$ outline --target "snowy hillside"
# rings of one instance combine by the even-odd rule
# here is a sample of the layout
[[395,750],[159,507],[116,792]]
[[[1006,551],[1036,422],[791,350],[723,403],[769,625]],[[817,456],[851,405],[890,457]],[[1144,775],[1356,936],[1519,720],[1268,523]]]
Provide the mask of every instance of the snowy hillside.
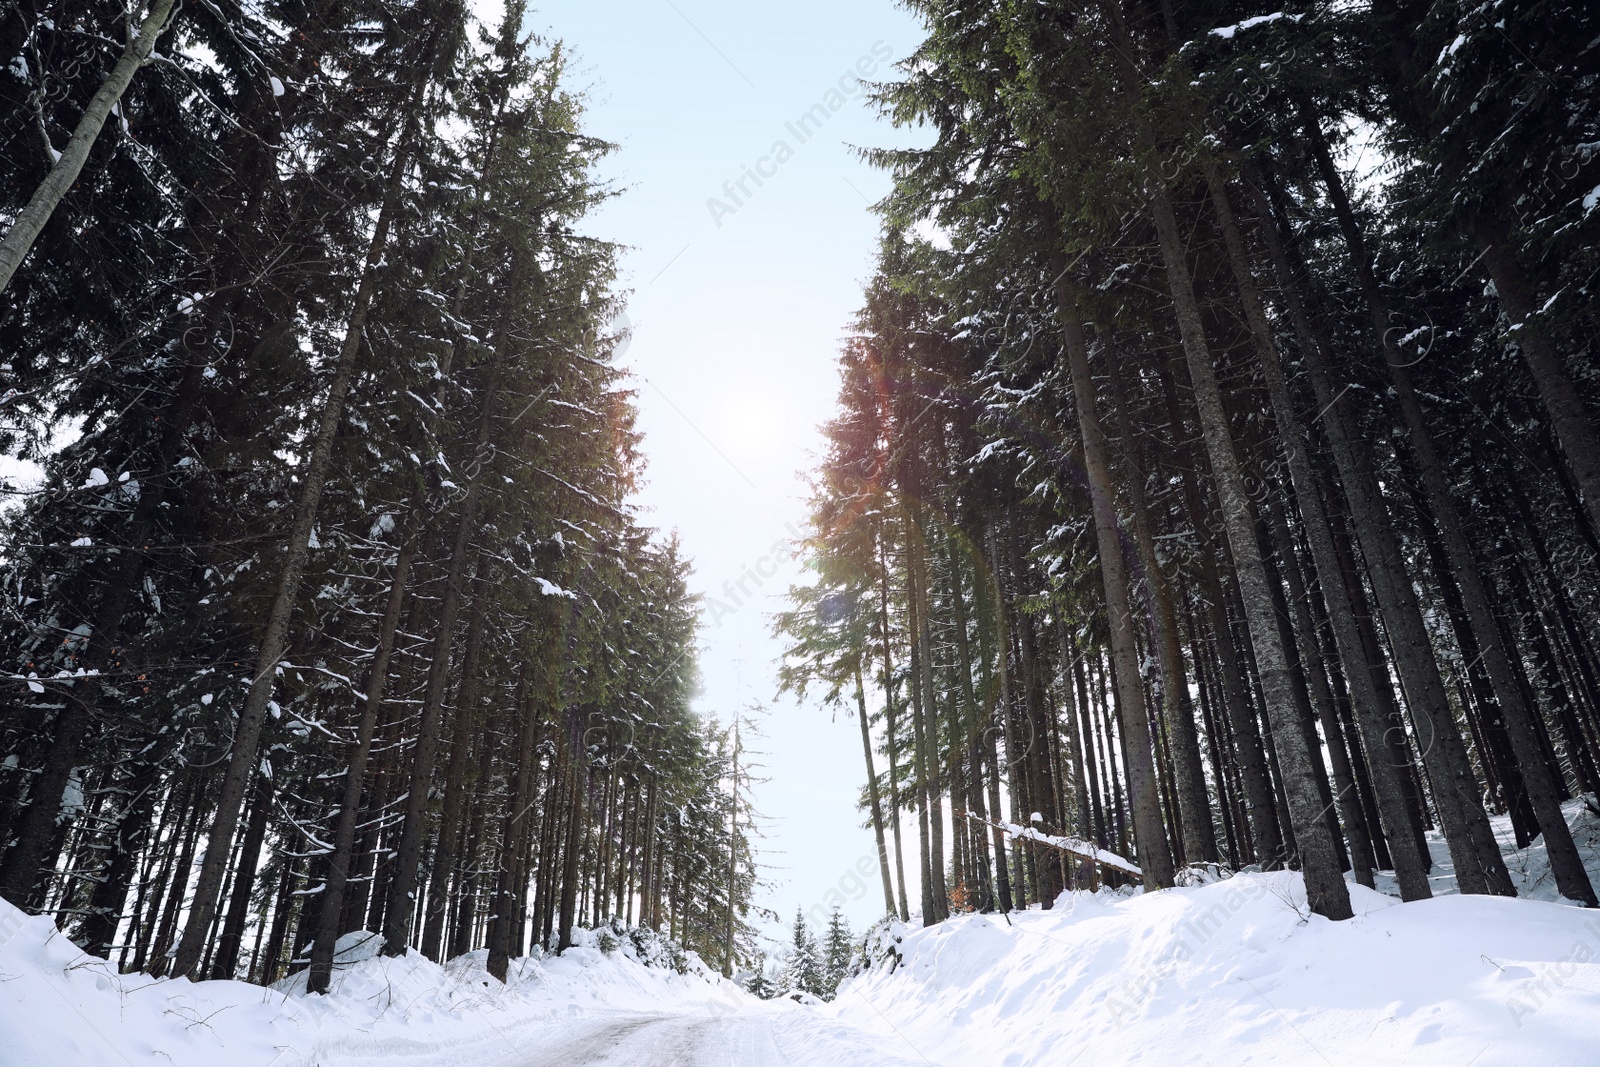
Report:
[[[962,916],[921,931],[901,928],[882,940],[886,957],[842,988],[830,1011],[842,1022],[896,1036],[933,1063],[1005,1065],[1134,1062],[1169,1064],[1368,1064],[1588,1067],[1600,1062],[1600,913],[1552,902],[1539,842],[1506,857],[1524,892],[1546,900],[1454,895],[1447,864],[1437,869],[1436,899],[1401,905],[1394,897],[1352,885],[1356,918],[1338,924],[1309,913],[1298,874],[1243,874],[1216,884],[1145,895],[1070,893],[1050,912]],[[1600,822],[1573,801],[1566,812],[1594,873],[1600,874]]]
[[1495,898],[1454,896],[1409,904],[1357,887],[1357,918],[1338,924],[1308,914],[1297,874],[1245,874],[1224,883],[1133,898],[1077,893],[1059,910],[1002,917],[970,915],[903,936],[900,967],[879,966],[845,986],[832,1009],[843,1022],[899,1035],[929,1059],[943,1063],[1064,1064],[1081,1055],[1083,1062],[1417,1064],[1593,1065],[1600,1048],[1600,916],[1560,905]]
[[[351,1062],[522,1062],[523,1053],[544,1048],[614,1017],[645,1012],[722,1015],[743,1008],[750,1000],[739,988],[711,974],[691,955],[688,974],[642,964],[626,941],[607,954],[589,944],[552,959],[514,961],[505,987],[484,973],[484,952],[468,954],[442,967],[413,952],[397,960],[358,951],[342,954],[353,961],[336,972],[330,996],[317,998],[228,981],[154,980],[142,975],[117,975],[105,962],[78,952],[45,917],[28,917],[0,901],[0,1061],[11,1067],[136,1063],[205,1067],[225,1061],[229,1067],[274,1067]],[[303,988],[303,978],[290,978],[279,986]]]

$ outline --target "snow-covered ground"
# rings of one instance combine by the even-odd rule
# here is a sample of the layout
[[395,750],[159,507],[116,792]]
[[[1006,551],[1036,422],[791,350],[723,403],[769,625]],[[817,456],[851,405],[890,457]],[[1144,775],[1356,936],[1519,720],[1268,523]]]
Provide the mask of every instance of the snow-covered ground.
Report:
[[[881,963],[846,984],[826,1012],[849,1024],[894,1037],[929,1063],[1068,1066],[1073,1063],[1395,1065],[1593,1067],[1600,1064],[1600,913],[1556,903],[1540,841],[1520,853],[1511,848],[1509,826],[1498,826],[1518,888],[1541,900],[1457,896],[1442,841],[1431,842],[1444,867],[1435,874],[1436,899],[1402,905],[1396,898],[1352,885],[1355,919],[1338,924],[1307,913],[1302,880],[1292,873],[1242,874],[1225,881],[1150,895],[1068,894],[1050,912],[961,917],[926,930],[898,930],[899,965]],[[1600,884],[1600,821],[1575,801],[1567,806],[1569,821]]]
[[338,1067],[380,1063],[397,1067],[531,1067],[535,1065],[763,1065],[912,1064],[890,1042],[855,1030],[790,1001],[762,1002],[711,972],[691,954],[686,973],[641,963],[626,938],[609,953],[590,942],[557,958],[514,960],[505,986],[487,975],[481,950],[439,966],[416,953],[387,960],[346,939],[330,996],[305,996],[303,977],[287,979],[272,990],[239,982],[170,980],[116,974],[113,966],[78,951],[46,917],[29,917],[0,900],[0,1064],[4,1067],[77,1067],[158,1064],[180,1067]]
[[[1050,912],[961,917],[927,930],[897,928],[879,940],[901,956],[892,971],[885,958],[843,987],[836,1003],[818,1007],[754,1000],[691,958],[686,973],[643,963],[627,938],[604,953],[595,939],[557,959],[515,961],[506,986],[486,976],[481,952],[438,966],[414,954],[393,961],[371,955],[371,945],[347,939],[330,996],[304,997],[293,978],[270,990],[235,982],[191,982],[122,975],[72,946],[49,922],[0,903],[0,1063],[7,1067],[168,1064],[174,1067],[324,1067],[381,1063],[398,1067],[581,1065],[896,1067],[912,1064],[1012,1067],[1107,1062],[1273,1064],[1595,1067],[1600,1061],[1600,914],[1553,902],[1538,844],[1507,857],[1523,886],[1543,901],[1449,895],[1448,872],[1440,872],[1439,898],[1405,905],[1381,893],[1353,888],[1357,918],[1339,925],[1306,914],[1302,885],[1293,873],[1244,874],[1222,882],[1150,895],[1069,894]],[[1600,880],[1600,822],[1573,803],[1571,820]]]

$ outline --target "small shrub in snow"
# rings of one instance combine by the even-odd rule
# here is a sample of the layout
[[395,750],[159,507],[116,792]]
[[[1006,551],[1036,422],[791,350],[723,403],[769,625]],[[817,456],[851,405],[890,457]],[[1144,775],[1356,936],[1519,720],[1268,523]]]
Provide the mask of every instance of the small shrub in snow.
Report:
[[903,959],[902,945],[907,927],[897,916],[889,915],[881,919],[871,927],[864,936],[860,950],[860,970],[867,970],[876,967],[886,967],[891,974]]
[[1209,885],[1232,877],[1233,872],[1225,866],[1217,863],[1202,863],[1188,865],[1178,870],[1175,875],[1175,885],[1187,887]]
[[766,973],[766,962],[764,958],[755,971],[749,975],[744,984],[745,990],[751,995],[763,1000],[771,1000],[777,993],[777,989]]

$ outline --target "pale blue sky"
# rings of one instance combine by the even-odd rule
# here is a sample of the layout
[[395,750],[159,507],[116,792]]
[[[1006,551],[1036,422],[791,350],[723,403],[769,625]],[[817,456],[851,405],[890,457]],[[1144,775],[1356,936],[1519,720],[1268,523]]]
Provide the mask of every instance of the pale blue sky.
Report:
[[[702,632],[703,712],[722,716],[755,700],[772,705],[761,746],[768,783],[757,789],[757,804],[768,817],[763,855],[773,887],[758,900],[786,916],[824,900],[829,890],[855,890],[853,866],[866,856],[871,879],[845,906],[857,927],[882,913],[872,838],[852,805],[865,776],[855,720],[789,701],[772,703],[777,645],[767,634],[769,617],[796,571],[794,563],[769,557],[805,516],[803,475],[819,448],[817,428],[832,412],[836,388],[834,358],[871,266],[878,225],[867,206],[888,191],[887,178],[858,161],[847,146],[907,143],[912,136],[875,119],[855,92],[803,144],[788,127],[816,105],[839,105],[838,88],[858,62],[905,57],[922,37],[915,19],[887,0],[839,0],[787,5],[671,0],[602,3],[556,0],[533,11],[529,26],[566,41],[575,53],[573,84],[590,86],[589,131],[622,146],[605,171],[629,189],[588,224],[591,232],[633,246],[623,260],[635,335],[622,361],[635,371],[649,470],[643,495],[654,524],[677,529],[697,571],[692,586],[735,610],[708,612]],[[770,175],[736,189],[746,166]],[[772,152],[780,140],[794,153],[780,164]],[[714,219],[712,197],[735,210]],[[750,576],[778,567],[758,584]],[[744,576],[746,596],[731,587]]]

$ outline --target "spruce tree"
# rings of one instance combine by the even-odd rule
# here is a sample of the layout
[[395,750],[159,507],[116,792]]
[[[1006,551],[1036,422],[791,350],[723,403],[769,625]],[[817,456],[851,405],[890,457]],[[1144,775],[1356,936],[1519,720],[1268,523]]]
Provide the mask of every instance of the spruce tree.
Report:
[[797,909],[791,933],[792,947],[786,961],[779,984],[784,993],[802,993],[821,998],[825,996],[827,976],[819,945],[801,909]]
[[766,958],[762,957],[746,981],[744,988],[751,995],[763,1000],[769,1000],[778,994],[778,989],[766,973]]
[[847,921],[839,908],[835,907],[830,915],[829,922],[822,940],[821,949],[823,978],[822,983],[823,992],[819,994],[825,1000],[833,1000],[840,984],[849,977],[853,951],[852,934]]

